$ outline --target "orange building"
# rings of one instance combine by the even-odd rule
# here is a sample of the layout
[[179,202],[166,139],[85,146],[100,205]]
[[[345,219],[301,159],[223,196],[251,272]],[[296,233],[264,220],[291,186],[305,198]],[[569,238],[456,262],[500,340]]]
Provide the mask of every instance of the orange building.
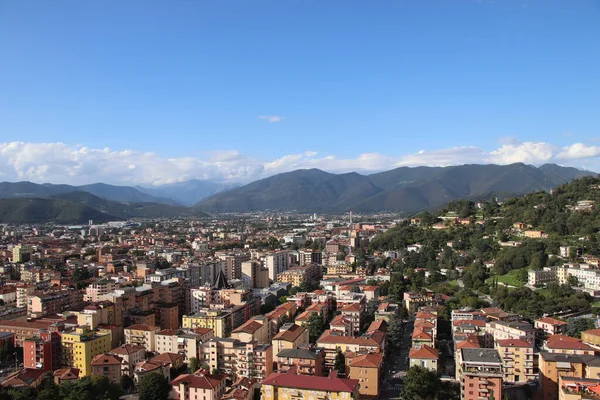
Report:
[[461,387],[461,398],[465,400],[479,400],[493,398],[502,400],[503,366],[502,360],[495,349],[462,349],[458,352],[459,362],[459,369],[458,374]]

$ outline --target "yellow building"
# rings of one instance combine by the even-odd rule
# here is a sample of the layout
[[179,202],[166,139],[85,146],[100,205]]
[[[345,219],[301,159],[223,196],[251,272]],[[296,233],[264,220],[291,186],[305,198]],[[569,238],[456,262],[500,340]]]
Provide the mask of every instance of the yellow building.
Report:
[[290,323],[289,323],[282,326],[278,334],[272,338],[273,354],[276,355],[282,350],[287,349],[294,349],[303,344],[309,344],[309,331],[304,327]]
[[273,373],[268,377],[262,381],[261,396],[261,400],[280,400],[313,399],[348,400],[358,398],[359,388],[359,381],[355,379],[342,379],[337,377],[337,371],[333,371],[328,377],[305,375],[298,375],[295,368],[290,368],[286,373]]
[[233,320],[231,312],[210,309],[205,311],[200,311],[196,313],[182,316],[182,327],[187,329],[204,328],[212,329],[215,337],[229,337],[232,331]]
[[61,340],[62,349],[65,366],[66,365],[79,369],[80,373],[80,377],[91,375],[91,361],[97,355],[108,352],[111,348],[111,333],[102,333],[91,330],[88,326],[81,326],[70,332],[63,332]]
[[538,376],[536,358],[534,355],[533,345],[525,340],[517,339],[505,339],[497,341],[497,349],[504,362],[504,381],[513,382],[524,382],[536,379]]
[[593,346],[600,346],[600,329],[594,329],[590,330],[584,331],[581,334],[581,338],[582,342]]
[[140,324],[136,324],[128,327],[124,329],[125,339],[125,343],[135,345],[142,346],[148,351],[153,353],[156,349],[156,335],[161,329],[157,326]]
[[359,394],[366,397],[375,398],[379,395],[380,389],[380,379],[383,362],[383,353],[371,353],[369,354],[359,355],[350,360],[348,377],[359,381]]

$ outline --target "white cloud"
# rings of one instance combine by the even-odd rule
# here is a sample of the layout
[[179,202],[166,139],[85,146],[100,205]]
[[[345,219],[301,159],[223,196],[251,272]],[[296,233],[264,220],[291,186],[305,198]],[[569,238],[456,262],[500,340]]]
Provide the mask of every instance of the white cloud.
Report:
[[275,123],[280,122],[284,119],[284,117],[275,115],[267,116],[269,115],[264,115],[257,118],[261,119],[266,120],[271,123]]
[[101,182],[126,185],[143,184],[148,185],[169,183],[196,178],[223,181],[247,182],[296,169],[318,168],[332,172],[345,172],[354,171],[365,173],[381,171],[403,166],[444,166],[471,163],[487,163],[506,164],[520,162],[535,164],[554,162],[564,165],[583,166],[600,165],[600,147],[578,143],[562,147],[543,142],[519,142],[511,139],[490,152],[471,146],[419,151],[415,153],[395,156],[378,153],[363,153],[356,157],[344,158],[330,154],[320,156],[316,151],[308,150],[268,160],[264,160],[249,156],[234,150],[212,152],[200,157],[188,156],[165,158],[156,153],[106,148],[96,149],[83,146],[60,143],[28,143],[22,142],[0,143],[0,176],[7,181],[29,180],[40,183],[44,182],[78,184]]

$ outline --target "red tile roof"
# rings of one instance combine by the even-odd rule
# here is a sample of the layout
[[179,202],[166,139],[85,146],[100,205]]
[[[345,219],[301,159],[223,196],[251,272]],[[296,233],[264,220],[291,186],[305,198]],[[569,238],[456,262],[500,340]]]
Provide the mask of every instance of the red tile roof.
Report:
[[486,326],[486,322],[485,321],[477,320],[456,320],[458,321],[453,321],[453,325],[455,326],[466,325],[474,325],[480,327],[484,327]]
[[439,351],[431,346],[424,345],[419,348],[411,348],[409,352],[409,358],[414,359],[439,359]]
[[169,364],[173,364],[175,362],[184,358],[184,354],[178,354],[166,352],[165,353],[161,353],[161,354],[150,359],[150,362],[155,363]]
[[359,381],[354,379],[343,379],[335,377],[327,377],[304,375],[296,375],[292,369],[286,373],[272,373],[262,381],[262,385],[269,385],[277,387],[282,387],[329,392],[339,392],[354,393],[358,387]]
[[557,326],[567,325],[567,322],[552,318],[548,317],[544,317],[539,319],[538,319],[534,322],[539,322],[547,324],[549,324]]
[[590,329],[592,330],[587,330],[582,332],[582,334],[584,333],[589,335],[596,336],[600,336],[600,329]]
[[133,330],[148,331],[153,331],[161,328],[157,326],[146,325],[144,324],[136,324],[126,327],[125,329]]
[[121,357],[115,355],[107,354],[102,354],[95,356],[91,362],[92,367],[93,366],[112,365],[121,365],[122,361]]
[[241,332],[252,334],[259,330],[259,329],[264,325],[254,320],[250,320],[233,330],[234,333]]
[[183,374],[174,379],[171,383],[172,386],[177,386],[181,383],[183,383],[190,387],[197,389],[206,389],[213,390],[219,386],[226,379],[226,375],[203,375],[187,374]]
[[277,335],[274,336],[272,340],[280,340],[292,342],[301,336],[307,329],[303,327],[295,324],[290,327],[284,331],[280,331]]
[[353,358],[350,363],[350,367],[374,368],[380,368],[382,364],[383,360],[383,353],[371,353],[357,356]]

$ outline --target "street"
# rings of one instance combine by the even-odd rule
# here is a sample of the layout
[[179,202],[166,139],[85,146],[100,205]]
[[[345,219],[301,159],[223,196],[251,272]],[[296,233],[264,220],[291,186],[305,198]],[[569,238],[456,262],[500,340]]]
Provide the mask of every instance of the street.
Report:
[[402,392],[403,386],[402,378],[404,377],[409,366],[408,356],[412,342],[412,334],[414,325],[414,321],[408,321],[402,325],[403,327],[403,337],[400,350],[390,353],[388,357],[383,389],[382,388],[380,399],[399,399]]

